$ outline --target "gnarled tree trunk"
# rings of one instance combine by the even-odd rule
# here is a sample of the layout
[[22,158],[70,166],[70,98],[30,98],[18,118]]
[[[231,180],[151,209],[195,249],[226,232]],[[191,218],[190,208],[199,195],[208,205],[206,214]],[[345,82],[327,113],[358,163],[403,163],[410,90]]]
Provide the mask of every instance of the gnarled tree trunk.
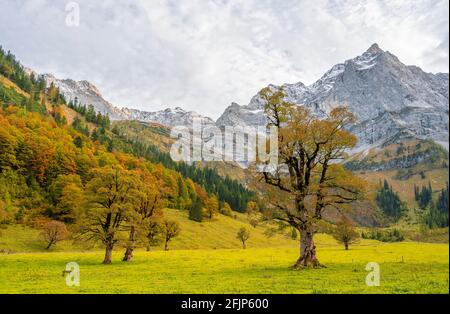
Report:
[[169,250],[168,243],[169,245],[169,239],[166,239],[165,244],[165,249],[164,247],[165,251],[167,251]]
[[131,226],[130,234],[129,239],[130,242],[129,243],[127,246],[123,259],[123,261],[130,262],[133,256],[133,253],[136,241],[136,230],[134,226]]
[[108,239],[108,240],[106,244],[105,256],[103,262],[103,264],[111,264],[112,262],[112,258],[113,244],[114,246],[113,241]]
[[305,230],[300,229],[300,256],[296,263],[294,264],[293,268],[299,269],[309,267],[322,267],[317,258],[316,253],[316,248],[313,237],[314,233],[312,230],[305,229]]

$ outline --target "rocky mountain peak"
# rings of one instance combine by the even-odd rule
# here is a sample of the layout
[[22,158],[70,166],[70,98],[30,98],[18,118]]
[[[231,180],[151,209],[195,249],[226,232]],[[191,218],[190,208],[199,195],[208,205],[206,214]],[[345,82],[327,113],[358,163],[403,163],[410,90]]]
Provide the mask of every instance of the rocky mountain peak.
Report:
[[[312,85],[306,87],[303,83],[285,84],[280,86],[270,85],[271,88],[281,88],[285,91],[287,101],[310,108],[316,115],[323,116],[333,108],[345,105],[358,117],[358,122],[350,130],[358,136],[360,148],[379,146],[387,142],[404,138],[432,139],[447,147],[449,130],[448,106],[449,96],[448,91],[449,83],[448,74],[436,74],[426,73],[418,67],[405,65],[394,55],[381,49],[377,44],[373,45],[361,55],[334,66]],[[234,104],[226,109],[224,113],[216,122],[220,125],[264,125],[266,121],[263,114],[264,102],[257,93],[247,106],[241,106]]]
[[93,84],[85,80],[80,81],[76,82],[80,88],[97,95],[100,96],[101,96],[101,94],[98,88]]
[[368,49],[366,52],[366,53],[373,54],[379,54],[384,52],[379,46],[377,43],[373,43]]

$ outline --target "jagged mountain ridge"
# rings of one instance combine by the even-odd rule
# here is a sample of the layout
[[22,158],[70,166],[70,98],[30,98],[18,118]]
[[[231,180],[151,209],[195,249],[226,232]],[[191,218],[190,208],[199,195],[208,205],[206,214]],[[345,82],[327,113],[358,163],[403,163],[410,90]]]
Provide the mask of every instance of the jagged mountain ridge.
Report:
[[[359,139],[359,148],[378,146],[405,138],[431,139],[448,148],[448,98],[449,75],[442,73],[436,74],[426,73],[416,66],[407,66],[400,62],[397,57],[389,52],[381,50],[378,45],[374,44],[362,55],[334,66],[312,85],[306,86],[301,82],[294,84],[285,84],[281,86],[269,85],[271,89],[282,88],[286,94],[286,100],[310,108],[317,116],[323,116],[334,107],[345,105],[357,116],[359,122],[350,129]],[[243,106],[233,103],[217,121],[218,126],[233,125],[263,125],[267,122],[263,113],[264,101],[256,94],[247,106]]]
[[[396,56],[374,44],[362,55],[334,66],[312,85],[308,86],[300,82],[293,84],[285,84],[281,86],[269,85],[273,89],[282,87],[288,101],[309,107],[317,116],[323,116],[335,106],[347,105],[358,118],[358,122],[350,130],[359,137],[358,149],[362,150],[383,145],[407,138],[431,139],[448,148],[448,123],[449,75],[445,73],[432,74],[423,72],[419,67],[403,65]],[[48,83],[53,82],[70,101],[77,97],[80,103],[92,104],[97,111],[110,116],[112,120],[133,120],[158,123],[171,127],[176,126],[191,126],[194,118],[200,118],[204,124],[214,125],[214,121],[193,111],[186,111],[178,107],[152,112],[118,107],[105,100],[97,88],[87,81],[61,80],[49,74],[44,75]],[[258,126],[266,124],[266,118],[263,113],[264,103],[257,94],[248,105],[242,106],[236,103],[231,104],[216,122],[216,126]]]
[[[96,111],[106,115],[107,113],[112,120],[134,120],[142,122],[147,122],[156,123],[172,127],[175,126],[191,126],[194,118],[199,119],[205,125],[216,123],[211,118],[203,116],[194,111],[187,111],[179,107],[169,108],[162,110],[150,112],[127,108],[120,108],[105,100],[96,86],[88,81],[77,81],[70,79],[59,79],[51,74],[42,74],[48,86],[53,83],[61,92],[65,97],[67,101],[74,101],[76,97],[80,104],[93,105]],[[38,75],[37,73],[30,69],[26,68],[26,72]]]
[[121,112],[125,114],[125,120],[134,120],[144,122],[153,122],[172,127],[177,126],[192,126],[194,118],[202,122],[202,124],[206,125],[216,123],[211,118],[203,116],[194,111],[187,111],[179,107],[175,107],[153,112],[142,111],[134,109],[123,108]]
[[120,120],[125,118],[123,111],[106,100],[105,100],[96,86],[87,81],[77,81],[70,79],[58,79],[51,74],[44,74],[43,76],[48,86],[52,83],[61,90],[60,91],[68,101],[74,101],[77,97],[79,104],[93,105],[96,111],[106,115],[107,113],[112,120]]

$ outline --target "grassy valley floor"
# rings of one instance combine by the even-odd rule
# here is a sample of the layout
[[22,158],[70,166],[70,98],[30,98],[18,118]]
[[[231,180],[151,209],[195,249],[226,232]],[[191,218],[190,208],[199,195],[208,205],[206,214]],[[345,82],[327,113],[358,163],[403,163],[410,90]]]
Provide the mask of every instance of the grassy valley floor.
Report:
[[[319,259],[328,268],[294,271],[288,267],[297,259],[298,250],[296,247],[233,249],[185,250],[142,252],[136,252],[134,261],[130,263],[121,262],[122,250],[115,252],[113,265],[101,265],[103,252],[69,252],[0,254],[0,293],[255,293],[449,293],[449,244],[432,244],[409,242],[389,244],[366,240],[346,251],[327,236],[319,235],[317,241]],[[61,274],[67,262],[77,262],[80,267],[80,287],[68,287]],[[365,279],[368,273],[364,268],[368,262],[379,262],[381,273],[381,283],[379,287],[370,287],[365,284]]]

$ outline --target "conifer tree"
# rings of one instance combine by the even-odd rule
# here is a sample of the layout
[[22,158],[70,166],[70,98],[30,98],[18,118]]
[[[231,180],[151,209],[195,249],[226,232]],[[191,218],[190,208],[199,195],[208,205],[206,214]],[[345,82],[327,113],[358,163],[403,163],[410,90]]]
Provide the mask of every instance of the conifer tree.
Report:
[[189,213],[189,219],[194,221],[199,222],[203,221],[203,205],[201,200],[199,197],[195,197],[190,208]]

